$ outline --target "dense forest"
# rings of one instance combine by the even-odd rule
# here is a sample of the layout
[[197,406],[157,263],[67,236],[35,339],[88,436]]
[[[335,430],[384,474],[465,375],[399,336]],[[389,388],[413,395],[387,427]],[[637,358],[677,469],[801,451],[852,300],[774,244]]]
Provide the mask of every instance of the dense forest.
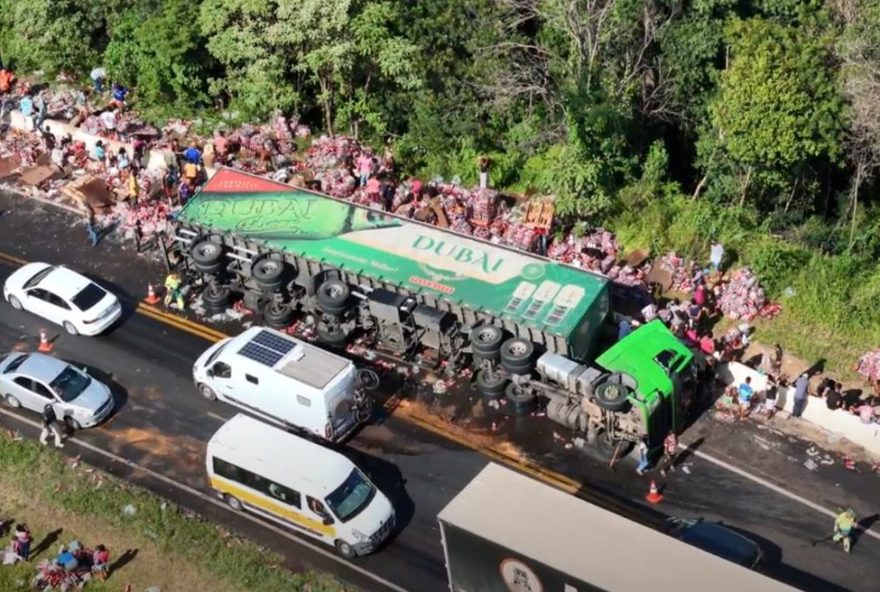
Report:
[[671,249],[702,258],[712,237],[720,238],[739,262],[751,265],[786,311],[761,331],[807,355],[843,362],[880,343],[880,229],[876,174],[880,165],[880,0],[397,0],[0,0],[0,56],[21,71],[66,72],[85,79],[95,65],[104,65],[112,77],[135,88],[136,108],[150,118],[181,117],[254,121],[280,110],[325,133],[349,134],[376,146],[389,142],[405,172],[475,180],[475,158],[482,153],[492,158],[491,181],[498,187],[558,195],[558,212],[571,221],[612,228],[626,245]]

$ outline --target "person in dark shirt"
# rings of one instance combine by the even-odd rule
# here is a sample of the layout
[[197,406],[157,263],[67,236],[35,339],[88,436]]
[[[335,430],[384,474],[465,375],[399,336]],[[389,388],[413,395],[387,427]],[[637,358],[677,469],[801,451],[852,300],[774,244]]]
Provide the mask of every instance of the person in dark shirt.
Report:
[[857,405],[860,403],[862,392],[860,389],[850,389],[842,394],[840,408],[841,408],[849,412],[852,407]]
[[843,386],[839,383],[833,383],[825,390],[825,397],[827,408],[830,410],[835,410],[840,408],[842,400],[841,390]]

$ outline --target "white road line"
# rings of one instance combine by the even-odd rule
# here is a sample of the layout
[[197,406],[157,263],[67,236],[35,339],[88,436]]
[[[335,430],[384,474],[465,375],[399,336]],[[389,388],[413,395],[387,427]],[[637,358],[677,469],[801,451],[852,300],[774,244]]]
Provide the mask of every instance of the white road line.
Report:
[[223,423],[228,422],[229,418],[221,416],[221,415],[211,412],[207,412],[206,415]]
[[[173,487],[177,488],[249,521],[284,537],[293,542],[309,549],[364,576],[385,587],[396,592],[408,592],[407,590],[353,563],[349,562],[335,554],[300,538],[281,528],[264,522],[244,512],[240,513],[233,511],[224,503],[196,489],[150,469],[75,437],[70,437],[66,441],[74,442],[79,446],[140,471]],[[7,410],[0,410],[0,415],[6,415],[35,428],[41,429],[41,424],[37,422]]]
[[[749,480],[814,510],[822,514],[832,518],[836,517],[837,513],[792,492],[767,480],[752,474],[742,469],[690,446],[683,444],[681,446],[687,449],[696,456],[704,459],[722,468]],[[880,540],[880,534],[870,529],[860,529],[866,534],[876,539]]]

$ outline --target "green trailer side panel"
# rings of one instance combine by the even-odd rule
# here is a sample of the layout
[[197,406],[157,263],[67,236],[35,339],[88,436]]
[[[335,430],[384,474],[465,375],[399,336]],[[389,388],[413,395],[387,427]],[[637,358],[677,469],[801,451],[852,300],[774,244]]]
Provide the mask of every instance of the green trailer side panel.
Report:
[[262,241],[271,249],[284,250],[403,287],[413,292],[428,292],[464,307],[567,339],[577,351],[587,352],[598,339],[598,330],[608,313],[608,279],[580,269],[356,205],[316,193],[283,185],[229,169],[220,170],[184,207],[179,217],[182,222]]

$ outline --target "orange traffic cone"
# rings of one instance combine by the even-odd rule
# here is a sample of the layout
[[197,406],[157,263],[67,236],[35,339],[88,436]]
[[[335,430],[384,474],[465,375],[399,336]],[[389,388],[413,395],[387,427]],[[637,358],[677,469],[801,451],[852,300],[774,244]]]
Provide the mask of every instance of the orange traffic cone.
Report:
[[160,301],[160,298],[156,294],[155,290],[152,283],[148,283],[148,294],[145,300],[146,304],[154,305]]
[[652,479],[650,483],[650,487],[649,492],[646,497],[647,501],[652,504],[656,504],[662,501],[663,497],[658,488],[656,482]]
[[40,343],[38,347],[38,351],[45,353],[50,353],[53,349],[53,344],[49,340],[47,331],[44,329],[40,329]]

